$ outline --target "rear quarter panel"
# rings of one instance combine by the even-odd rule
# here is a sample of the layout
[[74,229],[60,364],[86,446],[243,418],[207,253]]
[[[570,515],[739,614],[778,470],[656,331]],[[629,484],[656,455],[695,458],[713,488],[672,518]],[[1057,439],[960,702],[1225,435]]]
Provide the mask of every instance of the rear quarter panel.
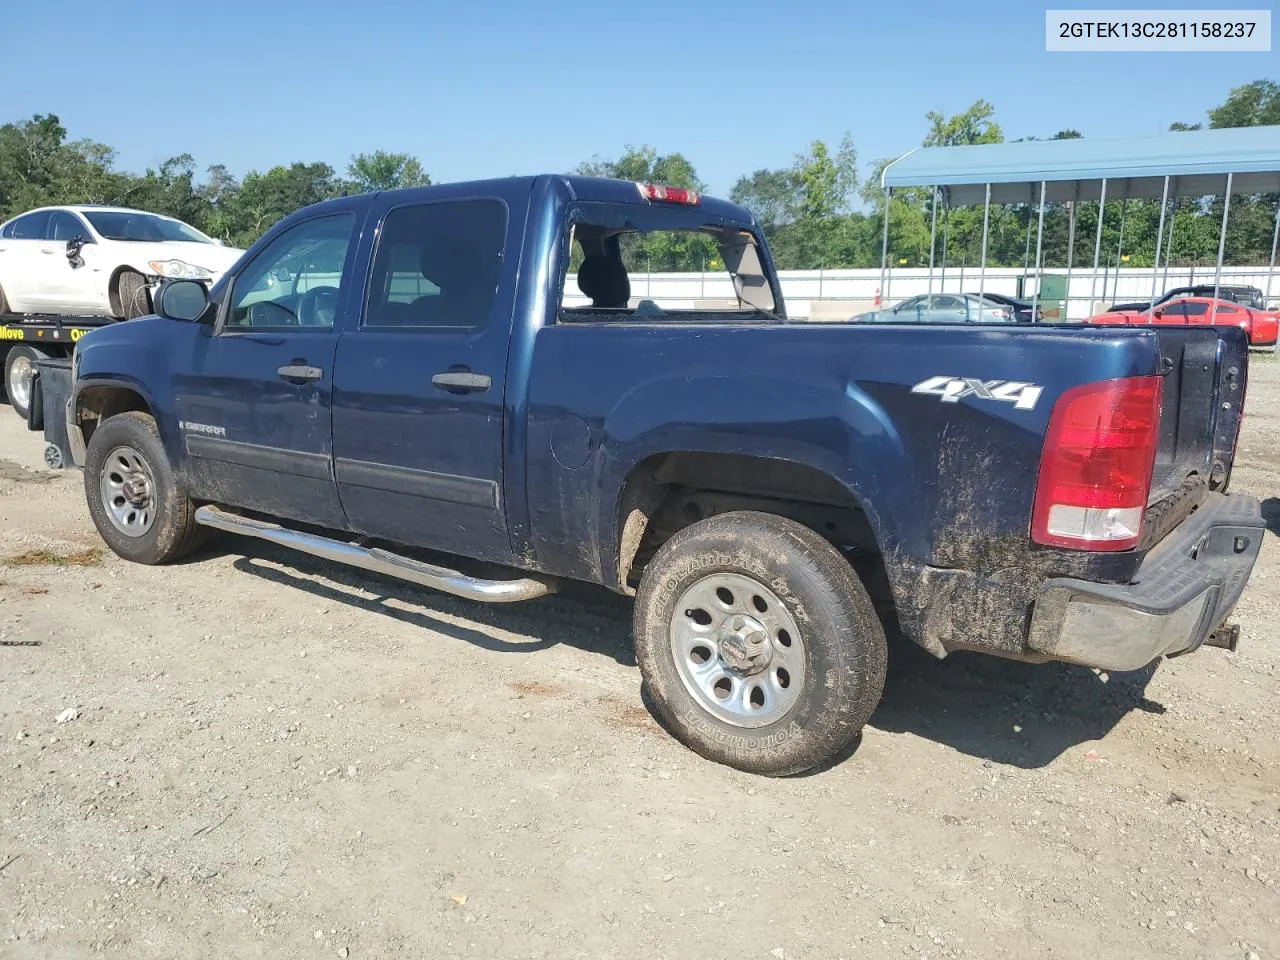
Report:
[[[620,496],[633,468],[650,456],[665,452],[737,453],[795,461],[836,478],[863,507],[893,576],[906,587],[909,568],[928,566],[989,571],[1019,569],[1030,556],[1029,524],[1039,457],[1052,405],[1062,391],[1080,382],[1154,373],[1158,360],[1152,333],[1134,330],[832,325],[734,326],[629,324],[551,326],[537,333],[529,390],[527,484],[532,542],[541,566],[554,572],[610,583],[616,579]],[[931,377],[944,376],[1037,383],[1043,392],[1032,410],[970,395],[953,403],[911,389]],[[1114,566],[1113,576],[1124,576],[1125,560],[1078,558],[1054,550],[1054,565],[1079,573],[1080,562]],[[566,435],[580,438],[581,464],[557,454]]]

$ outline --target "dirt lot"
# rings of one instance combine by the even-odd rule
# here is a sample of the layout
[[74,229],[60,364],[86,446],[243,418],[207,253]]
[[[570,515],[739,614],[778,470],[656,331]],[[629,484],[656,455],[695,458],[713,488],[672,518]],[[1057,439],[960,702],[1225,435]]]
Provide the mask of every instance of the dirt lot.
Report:
[[[1280,550],[1271,534],[1237,615],[1246,637],[1238,654],[1209,649],[1140,673],[1108,676],[1073,667],[1032,667],[961,654],[940,663],[912,650],[897,651],[885,699],[857,749],[836,766],[805,778],[764,780],[702,761],[663,734],[640,704],[626,604],[606,594],[554,598],[517,608],[485,608],[228,537],[185,566],[151,570],[98,554],[78,474],[43,471],[40,441],[3,409],[0,423],[0,957],[419,957],[748,958],[925,957],[1280,958]],[[1256,361],[1235,487],[1264,499],[1280,495],[1280,363]]]

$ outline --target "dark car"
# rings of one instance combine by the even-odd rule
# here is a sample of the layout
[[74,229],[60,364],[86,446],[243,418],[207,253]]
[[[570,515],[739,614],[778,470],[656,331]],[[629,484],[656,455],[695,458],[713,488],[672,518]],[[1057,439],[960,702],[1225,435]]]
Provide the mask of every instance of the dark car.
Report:
[[1043,321],[1043,312],[1037,303],[1034,309],[1034,320],[1033,316],[1033,304],[1027,301],[1001,294],[985,292],[981,295],[986,299],[1008,306],[1012,311],[1016,322],[1026,323]]
[[[1258,499],[1227,492],[1247,378],[1248,340],[1238,326],[1125,327],[939,323],[790,323],[764,233],[748,209],[674,187],[548,174],[339,198],[295,212],[273,227],[213,289],[182,279],[158,290],[157,315],[93,330],[77,342],[65,424],[94,524],[115,553],[139,564],[169,563],[195,550],[206,528],[241,533],[423,587],[486,602],[533,600],[577,579],[634,597],[634,651],[649,702],[666,728],[703,755],[758,773],[793,774],[840,756],[872,714],[885,684],[886,624],[939,657],[962,650],[1128,671],[1205,645],[1235,647],[1238,630],[1223,626],[1244,589],[1266,531]],[[634,238],[664,233],[715,244],[736,299],[656,304],[632,296]],[[535,613],[551,643],[571,599]]]
[[[1222,285],[1217,287],[1217,295],[1219,299],[1229,300],[1257,310],[1265,310],[1265,301],[1263,291],[1256,287],[1244,285]],[[1176,297],[1214,297],[1215,284],[1200,284],[1175,288],[1167,292],[1153,303],[1157,307]],[[1107,312],[1144,311],[1154,306],[1150,300],[1113,304]]]

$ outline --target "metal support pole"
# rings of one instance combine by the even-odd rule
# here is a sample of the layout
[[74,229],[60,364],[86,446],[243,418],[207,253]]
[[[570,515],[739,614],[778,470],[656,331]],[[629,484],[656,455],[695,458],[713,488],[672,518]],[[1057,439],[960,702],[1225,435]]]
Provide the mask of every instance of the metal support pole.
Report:
[[985,289],[985,280],[986,258],[988,239],[990,205],[991,191],[991,183],[986,183],[985,188],[983,227],[980,252],[980,272],[978,302],[979,317],[981,317],[982,302]]
[[1169,221],[1169,231],[1165,254],[1165,265],[1163,273],[1162,285],[1166,291],[1168,287],[1168,277],[1172,254],[1174,230],[1176,223],[1178,177],[1173,177],[1172,182],[1174,189],[1174,195],[1171,205]]
[[[1224,199],[1224,210],[1220,236],[1214,284],[1214,300],[1218,299],[1221,274],[1225,251],[1225,245],[1233,180],[1233,173],[1228,173],[1227,175]],[[1212,311],[1216,316],[1216,302]]]
[[[1120,225],[1115,268],[1115,288],[1113,292],[1113,298],[1118,297],[1119,275],[1127,210],[1128,196],[1128,189],[1122,201],[1122,209],[1120,219]],[[1107,299],[1107,278],[1109,274],[1109,270],[1104,274],[1103,293],[1103,300]]]
[[949,241],[949,226],[950,204],[949,191],[946,197],[946,202],[944,208],[944,230],[940,284],[939,288],[941,292],[945,293],[945,273],[947,264]]
[[887,277],[888,261],[888,242],[890,206],[892,188],[886,188],[885,198],[882,247],[882,262],[880,288],[881,302],[881,310],[886,306],[888,298],[888,281]]
[[937,215],[938,193],[938,189],[936,184],[933,191],[931,210],[931,229],[930,252],[928,286],[928,294],[932,296],[933,290],[933,275],[935,259]]
[[1099,267],[1107,186],[1107,178],[1103,178],[1101,184],[1101,191],[1098,212],[1098,218],[1095,242],[1095,253],[1091,283],[1091,293],[1089,311],[1091,315],[1096,297],[1097,272]]
[[1065,323],[1070,321],[1071,289],[1071,276],[1073,264],[1077,216],[1077,206],[1079,198],[1079,185],[1078,180],[1074,187],[1074,197],[1069,203],[1069,228],[1067,252],[1064,310],[1062,319]]
[[1033,189],[1029,184],[1029,189],[1026,230],[1026,235],[1024,247],[1024,276],[1028,268],[1030,255],[1031,228],[1032,222],[1032,203],[1034,199]]
[[1269,267],[1264,295],[1264,308],[1268,305],[1271,292],[1272,277],[1275,271],[1277,255],[1277,246],[1280,241],[1280,193],[1277,197],[1277,207]]
[[1044,220],[1044,213],[1046,190],[1046,183],[1042,180],[1040,184],[1040,191],[1036,248],[1035,272],[1036,276],[1036,291],[1032,301],[1032,307],[1031,322],[1037,322],[1037,312],[1041,281],[1041,266]]
[[1155,250],[1155,260],[1153,266],[1153,273],[1150,299],[1147,318],[1147,324],[1151,323],[1157,291],[1157,281],[1159,273],[1160,251],[1163,235],[1169,193],[1170,177],[1166,175],[1163,182],[1163,190],[1160,217]]

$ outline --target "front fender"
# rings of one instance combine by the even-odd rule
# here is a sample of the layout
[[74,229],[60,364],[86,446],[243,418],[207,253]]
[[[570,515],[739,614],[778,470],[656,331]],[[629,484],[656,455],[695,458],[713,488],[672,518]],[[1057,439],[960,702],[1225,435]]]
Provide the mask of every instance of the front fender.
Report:
[[95,388],[114,387],[131,390],[141,396],[157,422],[163,444],[175,465],[181,458],[181,447],[172,392],[170,357],[183,354],[175,352],[171,341],[178,324],[151,317],[99,328],[84,335],[76,344],[74,365],[75,373],[71,402],[72,415],[78,420],[84,393]]

